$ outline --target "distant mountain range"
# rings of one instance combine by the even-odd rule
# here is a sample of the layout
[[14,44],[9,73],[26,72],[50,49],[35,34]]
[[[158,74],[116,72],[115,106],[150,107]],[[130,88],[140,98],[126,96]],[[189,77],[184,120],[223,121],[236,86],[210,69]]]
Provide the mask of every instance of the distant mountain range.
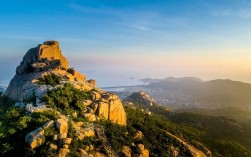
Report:
[[197,108],[204,109],[218,109],[223,108],[234,107],[242,110],[251,111],[251,84],[238,81],[234,81],[227,79],[226,80],[220,79],[208,81],[203,81],[202,79],[193,77],[183,77],[181,78],[169,77],[164,79],[153,79],[149,78],[143,79],[140,80],[146,84],[144,85],[125,87],[123,91],[118,92],[122,98],[126,97],[128,95],[133,92],[141,91],[145,91],[149,94],[160,104],[168,107],[172,109]]
[[194,77],[179,77],[181,78],[173,77],[166,77],[168,78],[160,79],[156,79],[148,78],[140,79],[141,82],[146,83],[153,83],[161,81],[167,81],[174,82],[178,82],[186,80],[188,80],[200,82],[204,82],[202,79]]

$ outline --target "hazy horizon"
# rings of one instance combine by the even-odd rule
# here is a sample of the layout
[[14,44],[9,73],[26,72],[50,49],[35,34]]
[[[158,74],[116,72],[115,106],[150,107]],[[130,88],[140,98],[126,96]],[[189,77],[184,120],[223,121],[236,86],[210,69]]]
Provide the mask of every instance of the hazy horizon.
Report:
[[55,40],[59,41],[63,54],[68,58],[70,66],[87,75],[87,77],[96,79],[99,86],[103,87],[108,86],[127,85],[134,84],[136,80],[148,77],[153,78],[164,78],[170,76],[180,77],[191,76],[200,78],[204,80],[223,79],[228,79],[251,83],[251,47],[250,42],[251,38],[251,34],[249,30],[251,25],[251,2],[247,0],[225,0],[219,1],[215,0],[209,1],[192,0],[186,1],[134,1],[130,0],[124,1],[117,1],[113,0],[109,1],[83,1],[71,0],[51,1],[47,0],[39,1],[26,1],[9,0],[11,1],[0,1],[0,47],[0,79],[5,84],[14,76],[16,66],[18,66],[27,50],[47,40]]

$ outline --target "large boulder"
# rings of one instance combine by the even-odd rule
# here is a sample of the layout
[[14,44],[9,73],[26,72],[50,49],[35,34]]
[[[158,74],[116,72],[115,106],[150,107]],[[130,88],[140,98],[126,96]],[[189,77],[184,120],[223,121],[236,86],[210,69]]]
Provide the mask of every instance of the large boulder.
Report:
[[29,147],[33,149],[42,145],[45,141],[44,131],[41,127],[31,132],[25,136],[25,141],[28,145]]
[[97,98],[99,98],[98,105],[97,109],[95,113],[100,117],[104,119],[110,120],[115,123],[122,125],[126,125],[127,118],[126,115],[124,108],[121,101],[117,95],[111,93],[105,92],[100,92],[102,93],[95,92],[94,96],[92,97],[93,101],[97,101]]
[[68,132],[68,124],[65,120],[61,119],[57,119],[59,120],[56,120],[56,126],[59,131],[60,134],[67,134]]

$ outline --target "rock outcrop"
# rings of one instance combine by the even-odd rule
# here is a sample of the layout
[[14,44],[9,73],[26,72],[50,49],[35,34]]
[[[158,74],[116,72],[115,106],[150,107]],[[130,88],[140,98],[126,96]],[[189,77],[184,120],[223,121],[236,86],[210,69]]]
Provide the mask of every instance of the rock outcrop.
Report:
[[[95,114],[104,119],[107,119],[121,125],[126,125],[126,119],[127,119],[125,111],[121,102],[118,96],[117,95],[106,92],[103,92],[99,93],[95,92],[94,96],[92,98],[94,103],[93,107],[94,111],[96,106],[97,108]],[[99,105],[95,105],[95,103],[97,104]]]
[[[13,100],[17,102],[22,102],[28,99],[33,96],[35,96],[37,101],[36,104],[38,108],[42,106],[46,106],[46,104],[39,104],[39,98],[40,98],[49,91],[61,86],[66,83],[72,84],[74,88],[84,91],[91,91],[91,96],[92,100],[87,100],[83,102],[83,108],[85,108],[87,112],[83,112],[85,118],[90,121],[95,121],[101,118],[108,120],[121,125],[126,125],[127,118],[122,104],[118,96],[107,92],[103,91],[96,87],[96,81],[92,79],[86,81],[86,76],[80,73],[72,68],[69,68],[69,64],[66,58],[62,54],[57,41],[48,41],[41,44],[36,47],[29,50],[24,56],[22,61],[16,70],[16,74],[10,83],[5,93],[4,94]],[[60,78],[59,84],[55,86],[47,84],[38,84],[42,77],[43,78],[50,75],[54,75]],[[58,125],[61,125],[60,121],[55,123]],[[61,126],[59,128],[61,131]]]
[[16,73],[20,75],[26,73],[32,72],[35,71],[43,71],[51,69],[60,68],[68,69],[69,67],[68,61],[67,60],[61,53],[61,51],[59,47],[59,43],[56,41],[48,41],[41,44],[39,45],[35,48],[31,48],[26,54],[23,58],[23,60],[17,68],[16,71]]
[[[42,77],[46,75],[54,74],[60,76],[66,80],[71,81],[76,87],[77,85],[82,88],[90,89],[94,87],[88,83],[82,83],[86,81],[86,76],[69,67],[68,60],[63,56],[59,47],[59,43],[56,41],[48,41],[41,44],[34,48],[31,48],[25,55],[19,66],[16,69],[16,74],[10,83],[5,93],[8,97],[16,101],[22,101],[29,98],[32,94],[36,93],[36,96],[40,96],[47,91],[47,89],[52,87],[46,86],[48,87],[40,87],[35,83],[37,79]],[[74,83],[75,81],[80,82],[78,83]],[[81,83],[84,85],[79,85]]]

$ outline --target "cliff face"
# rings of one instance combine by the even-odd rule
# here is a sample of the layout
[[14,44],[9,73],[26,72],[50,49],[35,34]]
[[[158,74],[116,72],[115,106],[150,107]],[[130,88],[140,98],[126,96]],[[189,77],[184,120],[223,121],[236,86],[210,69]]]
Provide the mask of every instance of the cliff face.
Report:
[[94,114],[99,117],[113,121],[115,123],[122,125],[126,125],[126,114],[124,110],[123,106],[120,100],[116,95],[100,90],[96,85],[95,80],[86,80],[86,76],[71,68],[69,68],[69,64],[66,58],[62,54],[57,41],[48,41],[39,45],[35,48],[31,48],[25,55],[16,70],[16,74],[10,83],[5,93],[5,95],[13,100],[18,102],[22,102],[26,100],[35,95],[37,100],[51,90],[57,88],[50,85],[39,85],[38,82],[43,77],[51,75],[56,75],[62,79],[57,86],[61,86],[66,83],[69,83],[79,90],[88,92],[89,91],[94,90],[96,91],[92,99],[93,100],[88,100],[91,104],[88,104],[91,109],[95,110]]

